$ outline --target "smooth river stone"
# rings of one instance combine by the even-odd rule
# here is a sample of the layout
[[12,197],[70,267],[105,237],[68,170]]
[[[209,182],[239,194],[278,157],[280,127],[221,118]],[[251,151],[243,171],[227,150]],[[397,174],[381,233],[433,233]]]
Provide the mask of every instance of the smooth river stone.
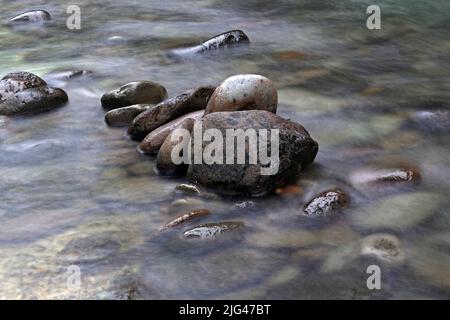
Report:
[[167,98],[167,90],[160,84],[150,81],[137,81],[135,82],[131,82],[104,94],[101,98],[102,107],[106,110],[111,110],[137,104],[157,104]]
[[175,97],[166,100],[147,110],[136,117],[128,129],[128,133],[134,140],[141,140],[152,131],[170,121],[192,112],[205,109],[210,98],[216,87],[208,86],[205,87],[200,87],[186,91]]
[[108,125],[113,126],[128,126],[134,119],[138,115],[146,110],[152,106],[148,104],[138,104],[135,105],[119,108],[108,111],[105,115],[105,121]]
[[12,115],[28,113],[32,113],[49,110],[64,105],[68,100],[68,96],[62,89],[49,87],[45,81],[39,77],[31,73],[25,72],[14,72],[16,73],[11,73],[2,78],[0,82],[0,115]]
[[[172,158],[172,152],[175,146],[179,145],[181,141],[177,140],[172,141],[172,135],[174,131],[172,131],[166,138],[160,148],[156,160],[156,168],[158,173],[166,175],[172,175],[186,170],[188,165],[183,163],[179,164],[173,163]],[[178,129],[184,129],[190,132],[194,125],[195,120],[187,117],[180,125]],[[189,146],[190,140],[183,141],[184,146],[183,150]],[[179,156],[183,156],[182,152]]]
[[261,75],[249,74],[243,74],[241,75],[235,75],[226,79],[216,88],[209,101],[205,111],[205,115],[213,112],[251,110],[263,110],[276,113],[278,101],[277,91],[273,83],[267,78]]
[[18,15],[10,19],[9,22],[11,24],[29,24],[27,23],[36,24],[42,24],[46,22],[51,20],[51,16],[48,11],[42,10],[36,10],[34,11],[29,11]]
[[249,44],[249,39],[243,31],[239,30],[233,30],[231,31],[225,32],[209,39],[203,43],[197,46],[191,47],[186,48],[174,49],[169,52],[169,57],[179,59],[187,58],[191,58],[196,56],[202,54],[218,50],[219,49],[224,49],[235,46],[241,44]]
[[343,208],[347,206],[349,202],[349,196],[343,191],[339,189],[334,189],[323,192],[316,196],[306,204],[303,211],[305,215],[310,216],[326,216]]
[[197,120],[201,118],[204,114],[204,110],[200,110],[195,112],[189,113],[159,127],[148,134],[143,141],[139,144],[138,149],[141,153],[148,154],[156,154],[159,150],[166,139],[172,131],[180,127],[186,119],[190,119]]

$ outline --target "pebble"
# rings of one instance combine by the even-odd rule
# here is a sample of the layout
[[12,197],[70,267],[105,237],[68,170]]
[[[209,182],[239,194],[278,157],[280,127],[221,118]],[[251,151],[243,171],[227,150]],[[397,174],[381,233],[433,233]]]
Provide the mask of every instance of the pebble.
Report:
[[108,111],[105,115],[105,122],[110,126],[128,126],[134,119],[138,115],[146,110],[153,105],[147,104],[136,104],[138,105],[133,105],[125,107],[115,109]]
[[303,211],[305,215],[310,216],[326,216],[343,208],[347,206],[349,202],[349,196],[343,191],[339,189],[335,189],[331,190],[325,191],[316,196],[306,204]]
[[164,225],[160,230],[161,231],[178,226],[180,226],[179,225],[197,218],[203,217],[208,215],[212,213],[207,209],[199,209],[197,210],[191,211],[178,217]]
[[240,222],[231,221],[227,222],[213,223],[203,224],[188,230],[184,232],[184,238],[198,238],[203,240],[208,239],[216,239],[219,235],[233,231],[237,229],[240,229],[244,227],[244,223]]

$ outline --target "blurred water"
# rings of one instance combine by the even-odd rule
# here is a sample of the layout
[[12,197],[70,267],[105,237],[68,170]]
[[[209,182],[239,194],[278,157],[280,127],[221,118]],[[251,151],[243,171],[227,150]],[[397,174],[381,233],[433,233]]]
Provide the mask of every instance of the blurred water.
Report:
[[[80,31],[69,31],[65,25],[67,3],[56,1],[1,1],[1,22],[28,9],[46,9],[54,16],[54,24],[45,28],[13,29],[0,25],[0,75],[19,70],[33,72],[67,91],[70,102],[63,108],[31,117],[0,117],[0,298],[276,298],[293,299],[316,298],[450,298],[450,289],[449,146],[448,131],[434,128],[435,123],[413,124],[408,116],[416,111],[448,110],[450,71],[450,3],[446,1],[376,1],[382,10],[382,30],[372,31],[365,27],[367,7],[372,1],[125,1],[77,1],[82,13]],[[226,77],[238,73],[260,73],[274,80],[279,92],[279,113],[303,124],[319,144],[320,150],[315,163],[299,182],[304,192],[290,197],[274,196],[256,200],[256,209],[232,213],[226,208],[244,199],[201,198],[192,201],[194,207],[208,207],[214,214],[197,223],[232,220],[243,221],[247,227],[236,237],[224,237],[213,242],[202,243],[182,240],[182,228],[160,236],[157,228],[177,215],[177,207],[164,211],[173,201],[186,196],[174,193],[174,187],[186,179],[160,177],[153,172],[154,158],[139,155],[123,129],[106,127],[100,101],[102,93],[130,81],[147,79],[162,83],[172,96],[195,85],[217,84]],[[350,175],[356,169],[371,163],[405,163],[418,168],[422,176],[422,183],[398,190],[368,190],[352,185]],[[213,35],[232,29],[244,29],[251,41],[250,47],[183,62],[170,61],[165,53],[172,48],[197,44]],[[302,217],[301,209],[311,196],[332,186],[338,186],[351,194],[351,207],[332,221]],[[398,237],[406,254],[405,263],[399,266],[359,256],[354,244],[373,232],[388,232]],[[374,225],[364,217],[379,214],[377,205],[391,199],[392,193],[405,196],[404,200],[388,202],[393,215],[400,213],[419,221],[407,227]],[[371,264],[382,265],[382,291],[369,291],[366,286],[366,267]],[[48,75],[52,70],[83,69],[94,71],[90,75],[66,81]],[[82,276],[81,289],[67,288],[67,268],[71,265],[80,266]],[[408,206],[410,195],[421,197],[420,205]]]

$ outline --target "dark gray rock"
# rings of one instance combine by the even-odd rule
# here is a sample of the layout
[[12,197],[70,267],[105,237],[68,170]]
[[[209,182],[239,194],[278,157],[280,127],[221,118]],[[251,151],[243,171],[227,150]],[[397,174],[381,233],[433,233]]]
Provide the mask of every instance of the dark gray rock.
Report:
[[149,133],[153,130],[170,121],[189,113],[200,110],[205,109],[210,98],[216,87],[208,86],[205,87],[200,87],[186,91],[183,93],[177,96],[164,101],[137,116],[128,129],[128,133],[134,140],[141,140]]
[[105,115],[105,122],[110,126],[128,126],[134,119],[138,115],[146,110],[152,106],[148,104],[139,104],[135,105],[119,108],[108,111]]
[[243,31],[239,30],[233,30],[215,36],[209,39],[200,45],[186,48],[174,49],[169,52],[169,57],[176,59],[186,59],[194,57],[198,55],[209,53],[214,51],[227,49],[237,45],[248,45],[250,41],[247,35]]
[[12,115],[38,112],[52,109],[67,103],[68,97],[64,91],[58,88],[49,87],[45,81],[39,77],[31,73],[25,72],[16,72],[6,75],[0,82],[0,115]]
[[[221,165],[216,163],[210,164],[199,164],[191,163],[187,174],[189,179],[195,183],[225,194],[238,194],[263,195],[283,186],[287,185],[296,181],[302,170],[314,160],[318,151],[318,144],[310,136],[303,126],[266,111],[253,110],[249,111],[227,112],[218,112],[209,114],[203,117],[201,122],[203,132],[209,129],[218,129],[222,134],[224,141],[226,141],[226,129],[254,129],[258,132],[262,129],[279,129],[279,146],[278,169],[273,175],[263,175],[261,172],[263,168],[268,169],[269,165],[261,164],[259,155],[256,164],[249,164],[248,158],[250,147],[247,139],[237,148],[245,148],[246,159],[245,164],[238,164],[236,152],[234,152],[234,164],[226,164],[224,160]],[[223,143],[223,157],[226,158],[226,143]],[[271,150],[271,140],[267,138],[267,149]],[[202,150],[210,143],[203,141]],[[192,149],[194,154],[196,148],[193,144]],[[196,139],[190,139],[194,143]],[[195,126],[193,133],[195,135]]]
[[138,104],[157,104],[167,98],[167,90],[160,84],[150,81],[139,81],[126,84],[117,89],[105,93],[101,98],[102,107],[106,110],[110,110],[128,106]]

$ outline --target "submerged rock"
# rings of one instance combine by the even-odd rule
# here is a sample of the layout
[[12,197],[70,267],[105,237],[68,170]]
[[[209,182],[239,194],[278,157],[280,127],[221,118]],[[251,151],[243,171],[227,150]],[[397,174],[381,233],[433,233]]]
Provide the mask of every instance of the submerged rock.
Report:
[[339,189],[325,191],[316,196],[306,204],[304,210],[304,214],[310,216],[325,216],[330,214],[333,212],[338,211],[348,205],[349,200],[349,196],[343,191]]
[[217,238],[220,234],[227,233],[234,230],[243,228],[245,223],[232,221],[231,222],[227,222],[213,223],[203,224],[188,230],[184,232],[184,236],[187,238],[212,239]]
[[197,218],[203,217],[208,215],[212,213],[207,209],[198,209],[189,212],[180,216],[164,225],[160,230],[161,231],[178,226],[179,225]]
[[233,205],[228,209],[231,211],[241,211],[254,209],[256,206],[255,202],[251,201],[242,201],[244,202],[237,203]]
[[379,259],[389,262],[401,262],[405,259],[405,254],[401,248],[400,241],[397,237],[387,234],[375,234],[367,237],[362,240],[361,250],[361,254],[364,255],[374,256]]
[[205,115],[212,112],[250,110],[265,110],[276,114],[278,100],[277,91],[273,83],[267,78],[261,75],[249,74],[244,74],[240,75],[235,75],[230,77],[225,80],[216,88],[209,101],[205,111]]
[[429,192],[414,192],[416,193],[401,194],[383,199],[379,202],[365,208],[352,213],[354,224],[360,227],[371,229],[377,228],[398,229],[402,230],[415,225],[425,220],[437,212],[441,206],[443,200],[441,195]]
[[101,98],[102,107],[106,110],[110,110],[133,105],[138,104],[157,104],[167,98],[167,90],[160,84],[150,81],[139,81],[135,82],[131,82],[104,94]]
[[197,195],[201,194],[201,192],[197,186],[190,184],[180,184],[175,187],[175,190],[186,194],[190,194]]
[[0,115],[11,115],[49,110],[60,106],[64,104],[68,101],[68,96],[62,89],[49,87],[45,81],[39,77],[31,73],[25,72],[16,72],[6,75],[0,82]]
[[420,182],[421,176],[418,170],[414,168],[403,165],[398,166],[389,166],[385,167],[379,166],[371,166],[356,170],[350,176],[350,180],[354,186],[382,186],[391,185],[399,183],[401,184],[408,183],[415,183]]
[[450,111],[443,109],[444,110],[439,110],[421,111],[415,112],[410,115],[410,120],[414,126],[424,131],[435,133],[446,133],[450,132]]
[[[215,129],[220,132],[224,140],[222,154],[222,158],[212,164],[200,163],[202,164],[190,163],[188,171],[188,177],[191,181],[200,185],[214,189],[220,193],[231,194],[240,193],[254,195],[264,195],[276,189],[287,185],[296,181],[302,170],[314,160],[318,151],[318,144],[310,136],[303,126],[266,111],[254,110],[250,111],[210,113],[201,119],[202,130]],[[265,154],[268,158],[265,164],[261,164],[261,156],[253,157],[256,162],[249,164],[249,154],[257,155],[257,144],[261,155],[261,143],[249,145],[248,139],[237,139],[238,150],[244,151],[245,163],[238,161],[235,148],[226,144],[227,129],[253,129],[259,136],[260,129],[279,130],[279,150],[272,150],[272,135],[277,136],[274,132],[268,132],[266,137],[258,137],[268,146]],[[233,163],[226,164],[227,149],[231,150]],[[211,142],[207,141],[201,141],[201,151],[205,150]],[[194,157],[199,146],[195,146],[196,139],[192,139]],[[195,136],[195,126],[193,134]]]
[[87,70],[73,69],[71,70],[59,70],[51,72],[43,76],[47,82],[51,84],[52,85],[57,85],[61,86],[66,84],[68,81],[92,74],[92,71]]
[[204,87],[200,87],[186,91],[183,93],[177,96],[164,101],[137,116],[128,129],[128,133],[133,139],[140,140],[144,138],[149,133],[164,124],[172,120],[192,112],[205,109],[208,102],[215,88],[211,86]]
[[139,145],[138,149],[141,153],[148,154],[153,154],[157,153],[166,139],[172,131],[180,127],[186,119],[199,120],[204,115],[204,110],[199,110],[201,111],[192,112],[180,117],[165,124],[150,132]]
[[[157,171],[161,174],[170,175],[185,171],[187,168],[187,164],[182,163],[180,164],[175,164],[172,160],[172,154],[174,147],[180,144],[180,141],[176,140],[172,141],[172,132],[166,138],[160,148],[157,156],[156,163],[156,167]],[[180,124],[179,128],[187,130],[190,132],[192,130],[195,120],[187,118]],[[187,146],[189,145],[190,141],[188,140],[181,142]],[[183,156],[182,150],[186,148],[182,148],[179,156]]]
[[11,24],[42,24],[51,20],[52,19],[50,13],[44,10],[36,10],[34,11],[29,11],[18,15],[10,19],[9,22]]
[[119,108],[108,111],[105,115],[105,121],[108,125],[113,126],[126,126],[130,124],[134,119],[138,115],[146,110],[152,106],[148,104],[139,104],[135,105]]
[[186,58],[191,58],[196,56],[200,54],[203,54],[221,49],[223,50],[240,44],[249,44],[249,38],[243,31],[239,30],[233,30],[215,36],[206,41],[200,45],[186,48],[174,49],[169,52],[169,57],[181,59]]

